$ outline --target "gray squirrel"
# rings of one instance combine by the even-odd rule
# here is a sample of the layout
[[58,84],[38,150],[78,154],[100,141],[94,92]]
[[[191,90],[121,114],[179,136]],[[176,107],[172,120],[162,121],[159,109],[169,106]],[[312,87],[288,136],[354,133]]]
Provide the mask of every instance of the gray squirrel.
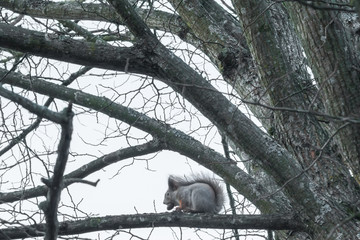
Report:
[[167,210],[172,210],[175,206],[179,206],[174,210],[179,211],[197,213],[218,213],[222,208],[224,201],[224,196],[222,188],[219,182],[204,175],[194,175],[187,178],[183,178],[175,176],[170,175],[168,179],[168,189],[165,194],[163,203],[167,206]]

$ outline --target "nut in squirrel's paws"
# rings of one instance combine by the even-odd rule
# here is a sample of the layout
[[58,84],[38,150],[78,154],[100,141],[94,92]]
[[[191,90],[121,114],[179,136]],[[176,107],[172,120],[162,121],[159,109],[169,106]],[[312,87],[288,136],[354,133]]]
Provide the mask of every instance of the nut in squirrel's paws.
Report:
[[167,210],[169,210],[173,209],[175,205],[173,203],[169,203],[167,206]]

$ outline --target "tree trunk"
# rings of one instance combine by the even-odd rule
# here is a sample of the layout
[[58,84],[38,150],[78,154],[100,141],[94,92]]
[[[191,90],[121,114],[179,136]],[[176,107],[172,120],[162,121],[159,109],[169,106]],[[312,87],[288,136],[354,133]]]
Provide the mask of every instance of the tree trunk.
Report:
[[[356,180],[360,183],[360,126],[358,121],[360,110],[360,73],[359,69],[360,65],[358,50],[350,38],[353,34],[344,26],[339,13],[328,11],[319,11],[293,3],[289,3],[288,8],[292,18],[296,24],[298,33],[301,38],[310,66],[314,73],[319,90],[321,99],[326,99],[325,104],[329,114],[344,120],[349,124],[336,136],[339,145],[341,154],[350,168]],[[341,127],[344,121],[332,123],[332,129],[337,129]]]
[[[311,109],[315,106],[316,111],[323,111],[322,100],[330,97],[320,98],[307,73],[305,62],[295,59],[302,59],[302,50],[293,27],[285,10],[281,4],[268,3],[264,1],[234,1],[234,5],[241,21],[246,38],[258,67],[261,81],[269,93],[272,100],[272,106],[291,109]],[[313,189],[319,203],[323,202],[322,206],[317,213],[313,212],[305,207],[306,215],[312,219],[315,239],[328,234],[333,225],[346,219],[348,215],[348,206],[354,205],[358,196],[358,187],[353,181],[350,189],[344,184],[352,178],[339,155],[336,145],[329,142],[332,133],[339,133],[348,136],[348,132],[335,128],[329,133],[322,125],[315,116],[310,114],[306,115],[283,111],[275,113],[275,137],[288,149],[295,154],[298,162],[311,178],[314,185]],[[354,218],[352,223],[342,225],[343,229],[338,231],[351,237],[356,235],[358,231],[358,224]],[[355,130],[352,148],[359,150],[357,139],[360,135]],[[353,94],[358,91],[357,86],[355,91],[347,96],[355,96],[351,106],[360,106],[360,104],[353,102],[359,97]],[[310,16],[302,16],[297,19],[305,25],[310,21],[302,21]],[[354,79],[360,80],[358,76],[347,79],[354,85]],[[324,64],[323,57],[315,57],[320,62]],[[319,32],[319,29],[313,29],[307,32]],[[291,8],[295,13],[298,8],[294,6]],[[314,25],[318,27],[318,22],[314,20]],[[315,56],[316,51],[312,50],[311,54]],[[326,204],[330,208],[324,211]],[[344,51],[339,55],[346,56]],[[346,66],[354,66],[354,63]],[[318,79],[326,79],[322,76]],[[324,65],[319,68],[324,69]],[[353,129],[359,127],[355,125]]]

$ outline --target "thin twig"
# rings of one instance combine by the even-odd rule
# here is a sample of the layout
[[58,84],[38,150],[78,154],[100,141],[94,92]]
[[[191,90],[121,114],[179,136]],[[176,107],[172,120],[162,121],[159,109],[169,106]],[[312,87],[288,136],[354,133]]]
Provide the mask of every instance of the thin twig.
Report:
[[[229,199],[229,201],[231,209],[232,215],[236,215],[236,211],[235,202],[232,194],[231,191],[230,185],[227,182],[226,184],[226,188]],[[226,158],[230,161],[232,161],[230,157],[229,150],[229,148],[225,135],[222,134],[222,143],[225,155]],[[232,229],[234,236],[236,240],[239,240],[239,233],[237,229]]]

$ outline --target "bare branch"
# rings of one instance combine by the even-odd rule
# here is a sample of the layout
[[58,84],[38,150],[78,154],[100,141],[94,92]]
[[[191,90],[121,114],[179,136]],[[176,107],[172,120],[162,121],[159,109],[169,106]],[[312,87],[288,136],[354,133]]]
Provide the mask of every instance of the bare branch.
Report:
[[156,38],[151,32],[149,28],[139,16],[136,12],[132,5],[130,5],[128,1],[120,0],[108,0],[108,2],[112,5],[123,20],[125,24],[135,36],[142,40],[142,41],[146,39],[148,40],[152,39],[155,40]]
[[[65,4],[59,2],[43,1],[44,4],[31,4],[31,2],[24,1],[22,0],[14,2],[14,1],[5,0],[0,2],[0,6],[17,13],[39,18],[48,18],[60,20],[80,20],[103,21],[123,25],[124,23],[114,9],[114,8],[107,4],[85,3],[80,3],[77,1],[66,2]],[[176,33],[185,31],[189,31],[185,24],[178,15],[172,14],[164,11],[156,10],[151,10],[136,8],[136,11],[144,21],[146,19],[147,24],[153,29],[169,31]]]
[[116,47],[105,44],[75,40],[69,37],[51,33],[46,34],[39,32],[33,31],[11,26],[0,22],[0,47],[4,47],[23,52],[27,52],[36,55],[73,63],[88,66],[116,70],[122,70],[125,68],[127,61],[131,61],[128,68],[129,72],[135,73],[156,75],[157,71],[153,68],[153,64],[148,61],[146,57],[135,47]]
[[[265,229],[278,230],[283,229],[301,231],[305,227],[290,216],[270,215],[223,215],[201,214],[166,213],[165,213],[159,214],[144,214],[126,215],[99,217],[90,218],[83,220],[63,222],[59,224],[59,235],[69,235],[78,234],[95,231],[125,229],[164,227],[186,227],[222,229]],[[45,224],[39,224],[23,227],[4,229],[0,230],[0,240],[7,239],[6,237],[13,239],[40,236],[45,229]]]
[[[82,179],[91,174],[107,166],[115,163],[119,161],[133,157],[147,154],[156,152],[162,149],[160,142],[155,140],[147,143],[118,150],[103,156],[82,166],[79,168],[64,176],[64,187],[69,186],[75,182],[70,179]],[[27,199],[46,195],[47,191],[47,186],[39,186],[34,188],[12,192],[6,193],[0,193],[0,204],[5,203],[13,202],[22,199]]]
[[90,185],[96,187],[98,183],[100,180],[99,178],[98,180],[94,182],[82,179],[74,178],[64,178],[64,184],[65,186],[75,183],[82,183]]
[[54,169],[54,173],[51,179],[48,179],[48,188],[47,200],[41,204],[41,208],[44,212],[46,221],[45,240],[56,240],[57,238],[59,227],[57,216],[58,206],[60,199],[61,192],[63,188],[63,176],[68,158],[71,139],[73,128],[72,121],[73,115],[71,102],[68,107],[62,112],[66,121],[61,124],[61,129],[62,129],[60,141],[58,147],[58,154],[56,162]]
[[29,111],[42,117],[50,120],[56,123],[62,124],[63,123],[67,121],[67,119],[65,115],[64,114],[52,111],[43,106],[37,104],[13,92],[6,89],[1,85],[0,86],[0,95],[13,101],[19,104]]

